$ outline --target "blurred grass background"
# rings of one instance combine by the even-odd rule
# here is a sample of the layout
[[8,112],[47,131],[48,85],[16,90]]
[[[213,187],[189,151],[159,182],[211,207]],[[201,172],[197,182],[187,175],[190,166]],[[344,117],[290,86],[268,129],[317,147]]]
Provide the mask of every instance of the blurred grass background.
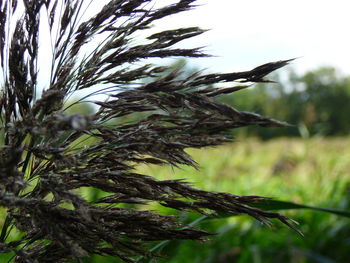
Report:
[[[158,168],[149,166],[140,167],[140,169],[161,179],[185,178],[201,189],[227,192],[243,195],[259,195],[311,205],[349,210],[350,176],[350,138],[345,138],[282,139],[276,139],[264,142],[252,139],[248,139],[213,149],[197,150],[190,151],[194,158],[202,167],[199,171],[185,167],[181,170],[172,171],[169,167]],[[348,219],[313,211],[299,210],[281,212],[298,221],[305,237],[301,237],[287,228],[275,222],[271,229],[247,217],[233,217],[229,219],[206,221],[199,226],[204,229],[218,234],[207,242],[201,243],[189,241],[171,242],[161,251],[169,257],[156,262],[189,262],[298,262],[350,262],[350,225]]]
[[[195,150],[188,151],[200,165],[200,169],[196,170],[188,167],[174,168],[142,165],[137,169],[159,179],[180,179],[184,178],[198,187],[206,190],[227,192],[243,195],[261,195],[304,204],[350,210],[350,151],[350,137],[336,138],[315,138],[310,139],[282,138],[266,141],[249,138],[216,148]],[[243,216],[232,217],[227,219],[213,219],[201,222],[198,227],[217,234],[202,243],[191,241],[172,241],[165,245],[160,252],[164,257],[151,262],[166,263],[181,263],[185,262],[210,263],[238,262],[242,263],[279,262],[291,262],[295,263],[310,262],[330,263],[335,262],[350,262],[350,228],[349,219],[329,214],[307,210],[280,211],[286,215],[291,217],[300,223],[299,229],[305,234],[304,238],[276,221],[271,228],[262,225],[253,219]],[[115,259],[96,256],[92,259],[83,261],[87,263],[98,262],[105,263],[120,262]],[[190,223],[201,216],[177,212],[183,222]],[[157,206],[152,209],[160,209],[163,214],[175,214],[175,211]],[[96,194],[86,189],[85,196]],[[141,262],[150,262],[146,260]]]

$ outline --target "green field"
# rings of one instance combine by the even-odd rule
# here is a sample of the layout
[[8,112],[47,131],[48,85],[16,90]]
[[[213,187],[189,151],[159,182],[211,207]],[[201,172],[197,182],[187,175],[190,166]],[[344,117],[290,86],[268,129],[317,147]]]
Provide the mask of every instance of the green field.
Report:
[[[333,139],[315,138],[306,140],[298,139],[277,139],[265,142],[250,138],[243,139],[224,146],[210,149],[189,150],[189,152],[199,164],[198,170],[188,167],[177,168],[141,165],[138,169],[159,179],[175,179],[184,178],[197,187],[206,190],[232,193],[242,195],[259,195],[271,197],[278,199],[316,206],[350,210],[350,137]],[[246,216],[236,216],[225,219],[217,219],[205,220],[195,226],[217,234],[203,243],[192,241],[173,241],[166,244],[159,252],[165,257],[152,262],[166,263],[178,263],[189,262],[208,263],[241,262],[247,263],[274,262],[318,262],[322,263],[341,262],[350,262],[350,222],[348,218],[344,218],[329,214],[307,210],[289,210],[280,212],[295,219],[300,223],[299,228],[306,235],[303,237],[274,220],[271,228],[262,225],[258,222]],[[196,220],[200,215],[177,213],[183,222],[190,223]],[[115,259],[95,257],[83,262],[121,262]],[[177,212],[153,206],[152,209],[161,209],[164,214]],[[92,193],[84,192],[86,198],[91,198]],[[4,261],[10,255],[3,255],[0,262]]]
[[[180,170],[167,167],[139,167],[143,171],[160,179],[185,178],[199,188],[214,191],[223,191],[243,195],[261,195],[310,205],[350,210],[350,138],[338,138],[332,139],[316,138],[307,140],[297,139],[279,139],[263,142],[249,138],[219,148],[195,150],[189,151],[200,166],[200,170],[184,167]],[[245,216],[235,217],[225,220],[213,220],[202,223],[199,227],[218,233],[207,242],[201,243],[190,241],[172,242],[163,248],[163,253],[168,255],[167,259],[162,259],[157,262],[266,262],[350,262],[350,223],[349,219],[310,210],[280,211],[297,220],[300,224],[299,228],[304,232],[305,238],[300,236],[284,226],[275,222],[272,228],[267,227]],[[191,222],[192,218],[185,221]]]

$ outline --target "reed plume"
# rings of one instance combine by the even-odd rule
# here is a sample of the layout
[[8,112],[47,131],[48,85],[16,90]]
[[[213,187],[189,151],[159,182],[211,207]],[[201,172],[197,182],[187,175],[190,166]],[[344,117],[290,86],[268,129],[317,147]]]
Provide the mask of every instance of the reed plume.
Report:
[[[126,208],[123,204],[146,204],[152,201],[177,210],[192,211],[211,216],[217,213],[248,215],[268,225],[271,219],[277,219],[295,230],[289,218],[277,213],[260,210],[250,205],[266,198],[257,196],[244,196],[199,190],[184,181],[174,180],[156,180],[153,176],[137,173],[134,168],[141,163],[178,166],[183,165],[197,166],[184,149],[218,145],[231,141],[228,131],[249,125],[270,126],[285,126],[285,123],[255,114],[241,111],[216,101],[217,97],[248,87],[241,83],[264,82],[267,74],[287,64],[289,60],[264,64],[249,71],[206,75],[199,72],[185,77],[180,71],[150,63],[149,58],[187,57],[192,58],[209,56],[200,48],[185,48],[173,47],[180,41],[200,35],[206,31],[197,27],[177,28],[147,35],[151,26],[166,17],[195,8],[195,0],[177,0],[172,4],[156,7],[151,0],[110,0],[95,14],[88,18],[84,15],[90,12],[91,5],[102,1],[64,0],[0,0],[0,25],[1,91],[0,104],[3,141],[0,151],[0,205],[6,209],[0,240],[0,252],[13,252],[15,262],[64,262],[81,259],[93,254],[116,256],[126,262],[135,262],[135,256],[156,257],[146,248],[150,241],[182,239],[204,240],[210,233],[191,227],[186,227],[174,217],[161,215],[154,211],[138,208]],[[84,95],[76,103],[89,101],[98,107],[94,114],[67,114],[67,100],[79,92]],[[80,193],[82,188],[97,189],[105,193],[105,197],[88,200]],[[45,64],[40,64],[40,55],[44,44],[51,48],[51,57],[45,59]],[[95,94],[108,94],[108,99],[93,101]],[[133,114],[143,118],[130,122],[122,122]],[[217,88],[213,84],[232,83],[232,88]],[[23,234],[11,240],[11,234],[15,229]],[[43,43],[45,27],[51,34]],[[50,76],[42,76],[48,68]],[[143,35],[145,39],[134,39]]]

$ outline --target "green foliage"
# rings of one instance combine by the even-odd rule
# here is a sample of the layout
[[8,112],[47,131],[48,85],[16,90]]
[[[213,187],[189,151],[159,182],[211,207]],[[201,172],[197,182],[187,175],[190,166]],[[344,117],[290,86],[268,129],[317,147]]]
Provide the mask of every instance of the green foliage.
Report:
[[[350,200],[349,196],[350,176],[349,152],[350,142],[349,137],[326,140],[321,138],[308,140],[284,139],[273,140],[263,143],[258,141],[242,142],[206,151],[192,151],[196,161],[203,164],[200,171],[186,169],[173,171],[164,167],[158,174],[162,178],[180,178],[187,175],[194,184],[208,190],[215,189],[219,191],[232,191],[242,194],[253,192],[262,195],[274,197],[278,196],[282,200],[291,199],[295,202],[322,207],[336,208],[348,214],[350,210]],[[190,241],[172,242],[160,250],[169,257],[157,261],[162,263],[199,262],[213,263],[236,262],[246,263],[255,262],[348,262],[350,258],[348,253],[350,228],[349,219],[296,207],[297,209],[287,213],[298,221],[305,236],[292,235],[276,224],[272,230],[247,218],[236,217],[225,220],[204,220],[198,225],[203,229],[217,233],[209,242],[200,243]],[[197,217],[189,214],[187,218],[182,214],[182,219],[192,223]],[[151,172],[156,172],[154,167],[145,166],[140,168]],[[278,204],[281,208],[291,206],[277,201],[274,206]],[[225,158],[215,158],[219,155]]]
[[[243,133],[260,137],[266,139],[278,136],[299,136],[301,132],[303,136],[308,136],[319,135],[326,136],[345,135],[350,133],[350,123],[348,117],[350,113],[350,77],[342,75],[333,68],[329,67],[326,67],[307,72],[300,76],[291,71],[286,80],[281,80],[277,74],[274,78],[280,83],[275,84],[267,83],[269,84],[262,83],[250,89],[220,99],[220,101],[233,105],[237,108],[255,112],[287,121],[294,126],[281,129],[269,129],[268,131],[260,128],[247,128]],[[300,130],[304,128],[304,132]]]

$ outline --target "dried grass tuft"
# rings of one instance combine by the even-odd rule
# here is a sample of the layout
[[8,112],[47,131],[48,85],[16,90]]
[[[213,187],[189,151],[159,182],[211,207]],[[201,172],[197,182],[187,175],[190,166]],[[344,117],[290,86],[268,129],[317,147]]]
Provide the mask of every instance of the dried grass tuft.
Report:
[[[178,210],[189,210],[210,216],[217,212],[231,214],[247,214],[268,225],[274,217],[295,230],[288,218],[282,215],[253,208],[250,204],[266,199],[258,196],[238,196],[233,194],[209,192],[196,189],[185,182],[173,180],[159,181],[150,176],[136,173],[132,167],[141,163],[197,166],[184,149],[191,147],[198,148],[218,145],[230,141],[227,131],[248,125],[271,126],[285,126],[285,123],[247,112],[241,112],[229,106],[213,101],[216,96],[235,92],[248,86],[219,89],[209,85],[225,82],[264,82],[267,74],[287,64],[289,60],[266,64],[249,71],[234,73],[201,75],[197,73],[185,78],[178,69],[170,72],[168,68],[145,63],[146,58],[187,57],[198,57],[207,56],[199,48],[183,49],[172,47],[178,42],[201,34],[206,31],[195,27],[174,29],[153,34],[140,44],[135,44],[132,39],[136,32],[146,30],[154,22],[168,16],[194,8],[195,0],[181,0],[161,8],[151,8],[150,0],[111,0],[94,16],[87,20],[82,19],[88,0],[58,1],[7,0],[0,2],[0,50],[2,74],[0,107],[4,144],[0,150],[0,205],[8,209],[0,237],[0,252],[14,252],[16,262],[63,262],[70,259],[78,259],[93,254],[117,256],[127,262],[134,262],[134,257],[141,255],[149,257],[157,256],[147,251],[147,241],[182,239],[204,240],[210,233],[190,227],[185,227],[173,217],[165,216],[146,210],[123,208],[120,204],[145,204],[151,200]],[[64,110],[64,103],[74,92],[88,88],[97,88],[98,92],[110,94],[110,100],[93,102],[100,108],[94,115],[67,115]],[[39,37],[41,23],[48,23],[52,38],[51,77],[40,97],[36,96],[42,87],[38,85],[39,68],[38,57],[40,52]],[[83,186],[107,192],[108,196],[88,202],[78,193]],[[123,123],[123,117],[144,112],[142,120]],[[24,234],[19,240],[9,240],[9,234],[15,227]],[[103,40],[89,53],[85,47],[102,36]],[[14,22],[15,14],[22,11],[22,15]],[[117,125],[106,125],[107,121],[114,121]],[[88,137],[90,142],[82,147],[84,140]],[[144,78],[153,78],[145,85]]]

